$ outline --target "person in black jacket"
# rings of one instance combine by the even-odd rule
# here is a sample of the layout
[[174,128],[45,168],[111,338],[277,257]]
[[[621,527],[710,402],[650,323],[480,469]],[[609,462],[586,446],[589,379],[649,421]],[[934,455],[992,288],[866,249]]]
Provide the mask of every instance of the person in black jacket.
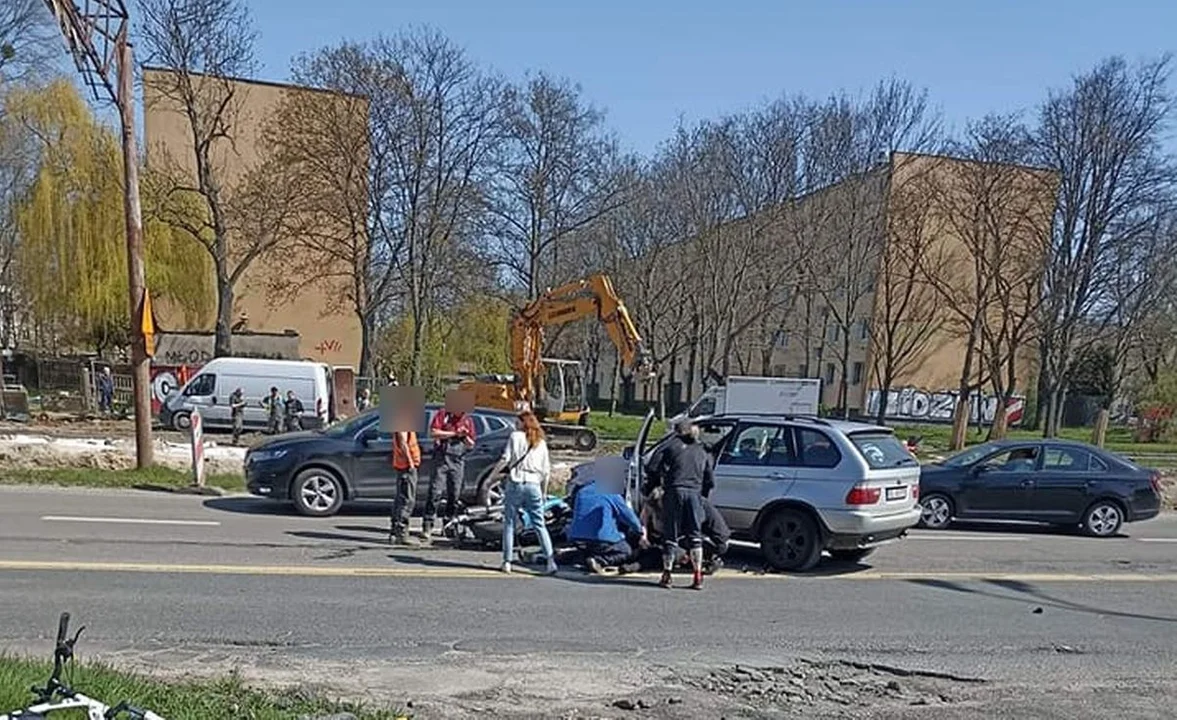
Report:
[[659,485],[663,488],[663,571],[659,584],[664,587],[671,587],[671,572],[682,551],[678,543],[679,538],[686,538],[693,572],[692,589],[702,589],[702,566],[703,544],[702,529],[705,519],[703,496],[709,493],[714,484],[712,458],[710,454],[699,440],[699,431],[692,421],[685,420],[676,424],[674,437],[654,453],[647,466],[648,483],[645,489],[646,495]]

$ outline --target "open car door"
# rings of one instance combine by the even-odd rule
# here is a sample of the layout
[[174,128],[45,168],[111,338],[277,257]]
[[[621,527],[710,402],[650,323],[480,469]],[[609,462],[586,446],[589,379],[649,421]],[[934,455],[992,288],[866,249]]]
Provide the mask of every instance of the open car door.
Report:
[[636,513],[640,513],[642,500],[641,489],[644,479],[644,472],[643,461],[647,440],[655,419],[655,411],[651,408],[647,413],[634,445],[628,449],[628,463],[626,477],[626,501]]

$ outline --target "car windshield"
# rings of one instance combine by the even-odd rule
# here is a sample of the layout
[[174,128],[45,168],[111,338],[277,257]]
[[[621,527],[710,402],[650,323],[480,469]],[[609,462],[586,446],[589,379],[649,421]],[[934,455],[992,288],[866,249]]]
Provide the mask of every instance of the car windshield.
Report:
[[332,424],[322,430],[323,434],[332,437],[343,437],[355,434],[361,427],[370,422],[377,413],[377,411],[367,411],[359,414],[342,420]]
[[997,451],[998,447],[995,443],[987,443],[969,448],[945,460],[940,464],[951,467],[964,467],[971,466],[987,456]]
[[892,433],[874,431],[849,434],[851,441],[859,451],[872,469],[892,468],[907,465],[918,464],[918,462],[898,439]]

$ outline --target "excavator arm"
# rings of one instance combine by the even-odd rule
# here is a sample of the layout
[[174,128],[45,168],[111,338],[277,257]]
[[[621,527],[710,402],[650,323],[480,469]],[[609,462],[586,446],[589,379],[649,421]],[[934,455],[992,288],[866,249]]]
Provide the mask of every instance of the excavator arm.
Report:
[[564,324],[588,317],[595,317],[604,325],[611,340],[619,352],[623,366],[629,370],[641,373],[649,372],[651,363],[648,354],[644,351],[641,338],[624,305],[614,290],[611,282],[607,276],[599,274],[549,290],[520,310],[513,319],[511,331],[511,363],[517,378],[521,400],[532,402],[536,396],[538,383],[543,374],[542,352],[545,328]]

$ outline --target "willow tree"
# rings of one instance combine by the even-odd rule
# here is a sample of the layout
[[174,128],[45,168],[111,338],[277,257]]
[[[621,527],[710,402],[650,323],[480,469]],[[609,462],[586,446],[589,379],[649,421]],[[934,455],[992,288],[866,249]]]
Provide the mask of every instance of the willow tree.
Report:
[[[52,331],[60,349],[86,345],[99,351],[127,344],[129,333],[128,277],[126,264],[122,158],[116,135],[95,118],[72,84],[62,79],[47,86],[12,93],[7,109],[39,143],[39,160],[34,180],[19,202],[17,212],[19,238],[17,256],[19,287],[37,322]],[[148,286],[153,296],[176,306],[184,315],[205,312],[210,299],[204,285],[203,259],[191,239],[157,223],[146,227],[146,261]]]

